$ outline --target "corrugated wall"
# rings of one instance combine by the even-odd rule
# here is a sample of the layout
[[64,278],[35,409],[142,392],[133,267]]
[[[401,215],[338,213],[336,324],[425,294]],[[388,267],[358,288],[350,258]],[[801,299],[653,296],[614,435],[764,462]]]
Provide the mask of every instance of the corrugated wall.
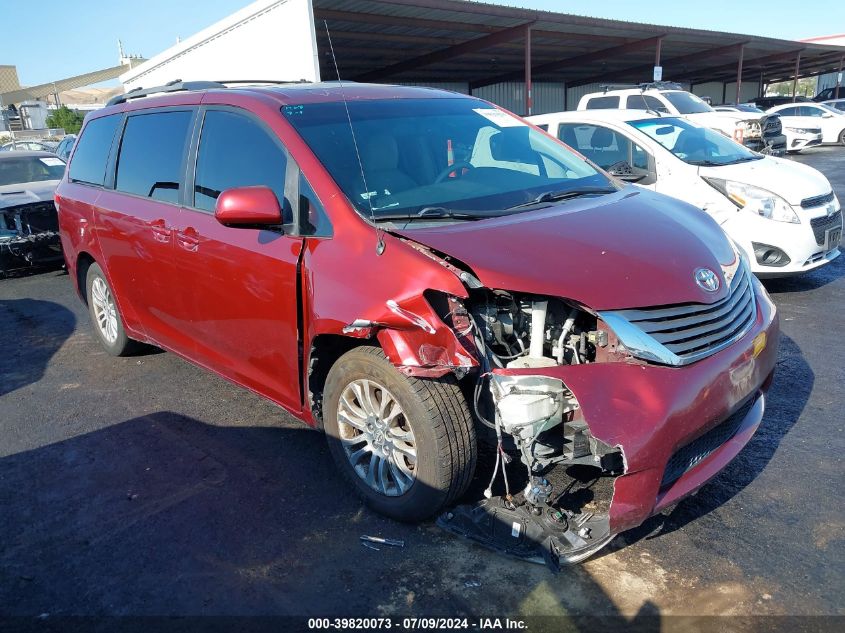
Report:
[[468,82],[401,82],[400,85],[411,86],[429,87],[433,88],[458,92],[464,94],[469,94],[469,86]]
[[[526,115],[525,108],[524,86],[523,82],[506,82],[474,89],[471,94],[477,97],[491,102],[522,116]],[[560,111],[564,110],[565,84],[558,82],[534,82],[533,87],[533,114],[541,114]],[[470,94],[468,82],[402,82],[401,85],[414,86],[422,86],[454,91],[465,94]]]
[[[471,92],[475,96],[487,100],[522,116],[526,114],[525,107],[524,82],[506,82],[475,89]],[[541,114],[560,111],[564,109],[565,84],[558,82],[534,82],[532,90],[533,103],[532,114]]]

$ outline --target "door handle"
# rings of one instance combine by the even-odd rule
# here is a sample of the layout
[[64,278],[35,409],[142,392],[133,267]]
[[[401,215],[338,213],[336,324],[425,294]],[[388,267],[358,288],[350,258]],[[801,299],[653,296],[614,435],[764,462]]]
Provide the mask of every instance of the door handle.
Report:
[[177,243],[184,249],[191,252],[196,252],[198,249],[200,241],[198,232],[192,227],[186,227],[185,229],[176,233]]
[[147,223],[153,234],[154,240],[164,243],[169,242],[171,235],[171,228],[167,226],[166,221],[160,218]]

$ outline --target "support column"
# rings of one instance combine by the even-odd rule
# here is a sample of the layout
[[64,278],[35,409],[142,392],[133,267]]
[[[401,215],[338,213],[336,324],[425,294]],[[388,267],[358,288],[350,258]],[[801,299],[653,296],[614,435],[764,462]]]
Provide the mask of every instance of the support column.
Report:
[[760,75],[758,87],[758,97],[761,98],[765,96],[764,76],[764,72],[762,71],[761,70]]
[[801,53],[799,52],[796,58],[795,68],[794,72],[793,89],[792,93],[793,99],[793,103],[796,101],[797,91],[798,76],[800,68]]
[[531,38],[531,25],[525,27],[525,76],[524,80],[525,108],[526,116],[530,116],[532,113],[533,102],[532,97],[532,75],[531,77],[532,67]]
[[741,88],[743,67],[744,53],[744,44],[740,46],[739,55],[738,65],[737,70],[736,93],[736,97],[735,104],[739,106],[740,100],[740,94]]
[[655,52],[655,61],[654,66],[661,66],[661,62],[662,36],[661,38],[657,40]]
[[836,87],[834,93],[834,99],[839,99],[840,82],[840,78],[842,74],[843,70],[843,61],[845,61],[845,55],[840,58],[839,70],[838,70]]

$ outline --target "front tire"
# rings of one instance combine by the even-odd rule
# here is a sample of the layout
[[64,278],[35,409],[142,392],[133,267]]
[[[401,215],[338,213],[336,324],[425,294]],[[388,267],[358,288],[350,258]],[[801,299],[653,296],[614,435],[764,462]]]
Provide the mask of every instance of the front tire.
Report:
[[86,296],[90,314],[97,337],[105,350],[112,356],[128,356],[139,349],[139,343],[129,338],[124,330],[123,323],[114,295],[102,270],[98,264],[92,263],[86,273]]
[[844,129],[840,132],[839,139],[839,144],[845,146],[845,129]]
[[365,346],[350,350],[338,360],[328,374],[324,394],[324,426],[330,450],[339,468],[368,506],[380,513],[401,521],[415,522],[431,517],[463,494],[472,479],[477,457],[475,429],[466,401],[455,379],[451,376],[434,379],[419,379],[402,375],[387,359],[380,348]]

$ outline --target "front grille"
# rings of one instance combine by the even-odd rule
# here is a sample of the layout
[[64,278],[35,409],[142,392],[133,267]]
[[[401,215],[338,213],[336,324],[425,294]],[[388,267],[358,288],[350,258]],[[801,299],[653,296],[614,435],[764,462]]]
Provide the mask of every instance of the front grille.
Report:
[[832,202],[834,198],[832,190],[830,193],[818,196],[807,198],[801,201],[801,207],[806,209],[821,206]]
[[780,117],[776,115],[763,118],[763,136],[773,136],[781,134],[782,130],[782,125]]
[[659,346],[652,348],[651,360],[673,365],[685,365],[715,353],[746,333],[754,323],[756,302],[750,276],[745,265],[741,264],[733,280],[729,295],[713,304],[699,303],[616,311],[602,315],[623,343],[632,348],[625,339],[642,341],[642,335],[626,336],[625,330],[630,326],[652,338]]
[[821,246],[825,244],[827,232],[829,230],[842,227],[842,214],[841,210],[829,216],[824,216],[811,219],[810,222],[817,244]]
[[736,434],[746,417],[757,400],[756,396],[750,398],[737,409],[725,420],[717,426],[691,442],[674,453],[668,462],[661,483],[661,488],[665,488],[676,481],[687,472],[696,466],[722,446]]

